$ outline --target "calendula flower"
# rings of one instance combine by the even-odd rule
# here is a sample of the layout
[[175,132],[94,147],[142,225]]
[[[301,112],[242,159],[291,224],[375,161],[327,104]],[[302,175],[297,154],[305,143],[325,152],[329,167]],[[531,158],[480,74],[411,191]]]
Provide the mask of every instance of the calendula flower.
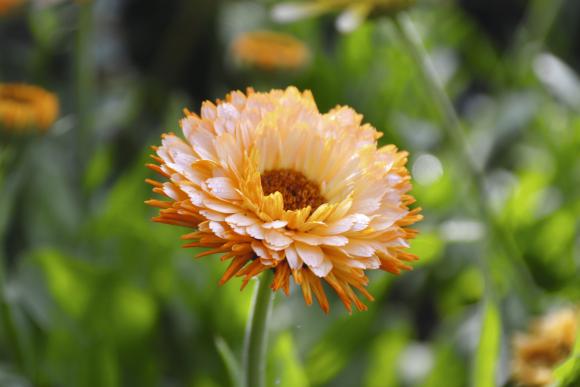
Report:
[[0,0],[0,16],[7,14],[17,7],[24,3],[24,0]]
[[273,8],[272,14],[275,20],[282,22],[289,22],[308,17],[318,16],[325,13],[337,11],[340,13],[336,23],[339,30],[343,32],[349,32],[355,29],[369,17],[376,15],[388,15],[393,14],[410,7],[415,3],[415,0],[307,0],[309,1],[281,3]]
[[232,45],[232,51],[235,59],[243,63],[260,69],[267,70],[298,69],[306,64],[309,56],[309,52],[305,44],[291,35],[270,31],[255,31],[242,34],[236,38]]
[[174,134],[163,134],[161,146],[155,148],[153,170],[165,177],[164,182],[149,181],[156,191],[170,200],[151,200],[147,203],[162,209],[155,221],[198,229],[183,238],[192,241],[185,246],[210,248],[198,256],[222,253],[222,260],[232,260],[219,283],[224,283],[235,275],[243,277],[243,288],[251,278],[266,270],[274,270],[272,289],[289,293],[290,277],[301,287],[306,302],[311,305],[314,295],[325,312],[330,308],[323,287],[323,280],[335,291],[350,312],[352,303],[360,310],[367,309],[353,289],[372,300],[365,288],[369,282],[364,270],[379,269],[396,274],[412,268],[405,262],[416,260],[415,256],[405,251],[416,231],[406,228],[420,219],[419,210],[407,208],[415,200],[407,194],[411,187],[409,174],[406,168],[407,154],[390,145],[378,148],[376,140],[381,136],[371,125],[361,123],[363,117],[348,107],[337,107],[325,114],[320,114],[310,91],[300,93],[294,86],[283,90],[273,90],[267,93],[257,93],[250,89],[245,94],[236,90],[217,103],[203,102],[200,115],[187,111],[181,122],[184,140]]
[[45,131],[54,123],[58,115],[59,109],[59,105],[58,98],[52,93],[37,86],[22,84],[0,84],[0,127],[9,132],[25,132],[34,130]]
[[536,321],[532,324],[529,334],[518,334],[513,342],[514,358],[512,365],[512,371],[514,380],[518,385],[532,387],[547,386],[553,383],[552,371],[556,366],[567,358],[572,352],[576,338],[576,334],[578,326],[578,310],[564,309]]

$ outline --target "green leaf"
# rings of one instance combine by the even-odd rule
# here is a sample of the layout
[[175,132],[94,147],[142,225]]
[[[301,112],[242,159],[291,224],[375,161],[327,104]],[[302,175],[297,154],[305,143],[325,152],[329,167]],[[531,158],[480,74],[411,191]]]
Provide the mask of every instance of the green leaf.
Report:
[[87,193],[97,189],[105,180],[109,176],[112,165],[112,158],[111,149],[107,147],[102,147],[95,152],[94,155],[90,161],[86,171],[83,177],[84,181],[84,188]]
[[270,383],[267,385],[273,385],[282,387],[307,386],[309,385],[305,370],[297,356],[293,337],[290,332],[284,332],[279,335],[271,350],[271,355],[270,359],[271,363],[269,375]]
[[53,249],[45,249],[36,252],[33,258],[42,268],[44,273],[48,288],[55,300],[62,308],[66,312],[73,317],[80,318],[84,313],[90,301],[92,289],[95,280],[93,268],[85,262],[70,258]]
[[472,385],[475,387],[496,387],[496,374],[497,358],[499,353],[499,349],[501,333],[501,322],[499,312],[497,306],[492,300],[488,298],[483,305],[482,324],[478,348],[476,353]]
[[377,337],[373,342],[369,358],[370,362],[365,375],[365,387],[381,387],[398,386],[399,382],[397,376],[397,360],[401,353],[405,348],[409,340],[410,334],[408,327],[390,330]]
[[440,257],[443,251],[444,245],[445,245],[442,239],[434,232],[424,232],[426,233],[421,233],[412,241],[411,246],[408,251],[410,253],[418,256],[420,259],[412,264],[415,268],[431,263]]
[[357,348],[364,348],[367,342],[370,338],[369,331],[376,313],[370,310],[369,311],[345,317],[333,324],[324,336],[313,348],[309,353],[306,360],[306,371],[309,379],[313,385],[317,385],[324,384],[341,371]]
[[444,337],[436,346],[435,363],[430,374],[427,377],[421,387],[464,387],[466,384],[466,374],[463,360],[462,360],[457,352],[449,342],[447,337]]
[[561,387],[571,387],[580,385],[580,323],[577,328],[575,345],[570,357],[563,363],[555,369],[553,374],[556,386]]
[[233,352],[225,340],[221,336],[217,336],[215,339],[215,345],[218,352],[228,373],[232,387],[237,387],[241,385],[242,376],[240,365]]
[[157,306],[151,296],[144,291],[134,286],[125,283],[118,286],[112,293],[113,300],[112,311],[114,314],[115,328],[118,330],[119,340],[136,339],[142,339],[154,326],[157,316]]

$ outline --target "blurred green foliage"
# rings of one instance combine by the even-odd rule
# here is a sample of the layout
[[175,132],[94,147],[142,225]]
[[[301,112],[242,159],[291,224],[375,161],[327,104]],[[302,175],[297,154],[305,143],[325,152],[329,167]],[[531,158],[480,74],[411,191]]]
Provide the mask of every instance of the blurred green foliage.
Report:
[[[264,89],[292,84],[312,90],[321,112],[340,104],[351,105],[384,134],[381,144],[393,143],[410,152],[409,167],[415,177],[413,193],[426,216],[410,251],[420,257],[414,271],[396,278],[386,273],[371,273],[370,291],[377,298],[367,312],[348,315],[333,294],[330,315],[306,306],[295,288],[289,298],[277,296],[272,320],[268,359],[268,386],[491,386],[509,384],[510,338],[537,314],[580,301],[580,86],[576,39],[569,30],[580,21],[576,2],[525,2],[523,16],[508,21],[516,27],[504,45],[480,26],[485,20],[467,12],[465,3],[488,5],[486,1],[421,2],[411,13],[467,130],[473,161],[481,167],[486,199],[494,220],[517,248],[519,258],[497,250],[498,241],[480,215],[470,180],[412,61],[389,19],[371,19],[350,35],[337,34],[333,14],[285,25],[274,25],[267,12],[275,1],[156,1],[110,0],[45,2],[39,0],[0,17],[0,82],[21,81],[41,84],[60,95],[62,116],[47,135],[22,138],[0,137],[0,249],[1,267],[0,386],[114,387],[119,386],[228,386],[235,377],[252,290],[239,291],[241,280],[216,286],[225,266],[216,256],[193,261],[194,251],[180,248],[182,230],[149,222],[155,211],[142,203],[153,195],[145,183],[148,146],[159,142],[159,133],[177,130],[182,107],[197,111],[202,99],[220,98],[229,90],[249,86]],[[267,73],[235,66],[228,49],[233,38],[243,31],[272,28],[288,32],[305,41],[312,53],[311,63],[300,71]],[[580,365],[578,344],[574,355],[555,371],[560,385],[579,386]],[[488,4],[499,16],[505,3]]]

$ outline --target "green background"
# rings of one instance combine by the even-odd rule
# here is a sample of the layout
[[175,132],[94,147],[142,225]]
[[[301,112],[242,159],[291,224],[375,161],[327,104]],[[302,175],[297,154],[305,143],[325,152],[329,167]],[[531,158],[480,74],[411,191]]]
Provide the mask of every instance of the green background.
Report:
[[[162,132],[177,130],[183,107],[198,111],[202,100],[221,98],[230,90],[254,86],[258,91],[291,85],[312,91],[322,113],[338,104],[349,104],[384,134],[380,144],[392,143],[410,152],[409,168],[415,178],[413,192],[425,215],[410,251],[420,256],[412,271],[397,277],[381,272],[370,272],[370,291],[376,298],[367,312],[349,314],[330,291],[331,312],[326,316],[317,306],[307,307],[296,287],[289,297],[277,293],[270,328],[267,375],[268,386],[405,386],[448,387],[509,385],[512,335],[527,328],[532,318],[559,307],[577,304],[580,297],[580,55],[580,5],[575,1],[421,1],[410,12],[465,127],[467,154],[483,173],[473,176],[424,84],[420,71],[388,17],[370,19],[353,33],[342,35],[335,30],[336,13],[279,26],[268,17],[273,1],[173,1],[99,0],[84,3],[64,1],[46,5],[34,1],[0,18],[0,81],[40,84],[60,96],[61,116],[47,135],[17,137],[3,134],[0,140],[0,243],[3,272],[0,336],[0,386],[110,387],[125,386],[227,386],[232,382],[225,359],[240,357],[252,286],[241,292],[238,278],[221,287],[216,284],[227,265],[214,256],[193,260],[196,250],[180,248],[183,229],[149,222],[155,211],[142,203],[154,196],[143,180],[154,175],[143,166]],[[311,51],[311,61],[301,70],[264,72],[235,64],[228,47],[239,33],[258,29],[287,31],[305,42]],[[557,374],[561,385],[578,386],[580,365],[576,354]]]

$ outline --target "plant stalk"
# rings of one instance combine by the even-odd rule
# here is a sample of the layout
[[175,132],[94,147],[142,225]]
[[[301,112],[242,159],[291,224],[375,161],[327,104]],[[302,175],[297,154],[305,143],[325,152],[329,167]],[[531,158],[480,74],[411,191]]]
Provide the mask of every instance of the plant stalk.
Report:
[[[487,197],[485,186],[485,179],[482,169],[473,161],[471,147],[467,140],[463,126],[450,98],[446,92],[443,84],[440,79],[437,71],[410,17],[404,13],[400,13],[393,21],[407,50],[420,69],[423,76],[425,86],[442,115],[444,122],[443,126],[459,157],[461,164],[465,170],[465,175],[469,178],[477,197],[476,203],[480,214],[485,221],[493,239],[498,242],[498,246],[511,263],[517,266],[515,271],[520,273],[528,286],[527,291],[522,291],[522,297],[527,301],[532,302],[535,296],[529,293],[530,289],[536,291],[537,287],[515,241],[509,232],[495,217]],[[484,273],[489,284],[489,268],[485,268]],[[483,261],[482,266],[489,265]]]
[[265,387],[266,353],[268,330],[268,321],[272,306],[273,294],[270,288],[273,276],[272,270],[266,270],[260,277],[253,296],[250,315],[248,320],[244,342],[244,352],[243,356],[244,380],[242,384],[243,387]]
[[2,161],[4,170],[0,170],[0,327],[3,331],[14,363],[22,373],[32,377],[32,366],[29,351],[25,350],[24,340],[21,332],[16,324],[14,308],[7,296],[7,284],[8,280],[7,261],[5,252],[6,232],[13,215],[15,204],[27,173],[26,166],[27,149],[26,145],[11,150],[9,145],[0,150],[8,153],[7,159]]
[[93,15],[92,13],[93,1],[83,1],[78,5],[79,9],[75,53],[74,78],[76,103],[78,154],[79,175],[82,176],[88,160],[94,147],[90,140],[94,122],[93,123],[92,109],[93,95],[95,82],[94,77],[94,59],[92,55],[91,45],[91,41],[93,33]]

